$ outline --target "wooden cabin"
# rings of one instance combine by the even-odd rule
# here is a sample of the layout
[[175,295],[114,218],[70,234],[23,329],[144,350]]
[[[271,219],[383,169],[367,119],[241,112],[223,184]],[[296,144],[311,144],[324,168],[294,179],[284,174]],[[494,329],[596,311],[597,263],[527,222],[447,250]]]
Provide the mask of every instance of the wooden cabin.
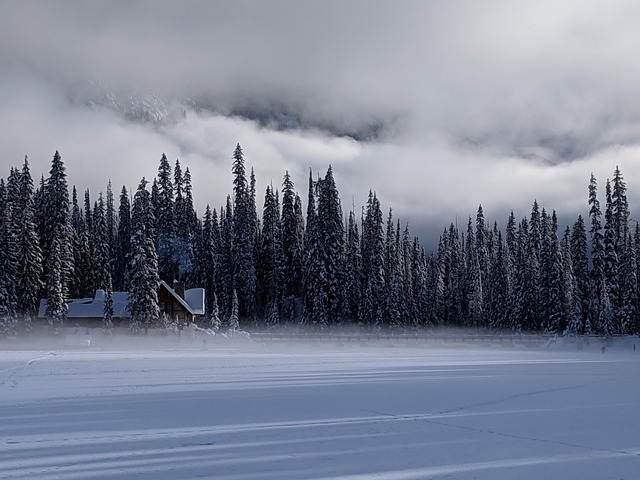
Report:
[[[161,314],[166,314],[168,318],[175,320],[181,326],[191,323],[196,323],[205,313],[205,293],[203,288],[197,288],[185,290],[183,282],[174,282],[173,287],[161,280],[157,291],[160,310]],[[68,308],[66,326],[101,327],[104,314],[105,296],[104,290],[97,290],[94,298],[72,299],[67,302]],[[130,318],[128,310],[129,292],[113,292],[113,326],[127,326]],[[44,319],[47,305],[46,299],[41,299],[37,318]]]

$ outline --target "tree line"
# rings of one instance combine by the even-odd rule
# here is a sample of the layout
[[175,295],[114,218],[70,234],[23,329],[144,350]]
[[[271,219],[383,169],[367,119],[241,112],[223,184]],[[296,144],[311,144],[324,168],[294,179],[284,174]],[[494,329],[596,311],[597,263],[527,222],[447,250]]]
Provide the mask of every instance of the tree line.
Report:
[[48,176],[35,188],[26,156],[22,168],[11,168],[8,179],[0,179],[0,330],[3,335],[28,334],[35,320],[40,299],[47,299],[46,321],[54,332],[64,327],[68,299],[92,297],[97,289],[105,290],[104,330],[113,328],[113,291],[129,291],[130,330],[135,331],[162,323],[163,317],[158,304],[157,290],[160,280],[184,282],[187,288],[205,288],[206,308],[203,326],[228,329],[273,327],[286,324],[306,324],[319,326],[358,325],[373,328],[413,328],[454,326],[513,332],[540,332],[565,335],[593,334],[608,335],[640,332],[640,298],[637,278],[640,271],[640,225],[631,228],[625,181],[617,166],[611,181],[607,178],[603,213],[599,200],[597,179],[591,175],[588,191],[588,228],[582,216],[560,233],[556,212],[548,212],[534,201],[530,215],[518,221],[511,211],[504,231],[486,223],[482,205],[462,233],[453,223],[441,233],[437,249],[427,255],[419,240],[388,211],[385,218],[378,196],[372,190],[360,212],[351,209],[345,218],[331,165],[323,177],[309,173],[306,210],[287,171],[280,188],[266,187],[261,215],[257,212],[254,170],[247,174],[243,150],[238,143],[232,155],[233,190],[219,210],[208,205],[200,218],[194,207],[190,170],[176,161],[173,167],[163,153],[153,182],[142,178],[133,196],[122,186],[117,209],[110,181],[93,203],[88,189],[80,200],[75,185],[69,193],[65,166],[59,153],[55,151]]

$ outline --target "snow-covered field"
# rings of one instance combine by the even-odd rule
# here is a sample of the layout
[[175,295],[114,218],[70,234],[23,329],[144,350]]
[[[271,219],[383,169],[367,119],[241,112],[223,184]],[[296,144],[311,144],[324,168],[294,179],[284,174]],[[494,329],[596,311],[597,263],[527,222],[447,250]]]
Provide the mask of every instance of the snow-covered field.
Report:
[[621,340],[603,354],[597,344],[581,350],[560,344],[545,348],[351,344],[260,345],[244,340],[184,341],[159,347],[144,341],[123,346],[116,342],[102,345],[61,344],[45,348],[6,346],[0,352],[0,478],[29,480],[131,478],[149,480],[204,478],[225,480],[240,479],[455,479],[640,479],[640,347],[635,353],[632,339]]

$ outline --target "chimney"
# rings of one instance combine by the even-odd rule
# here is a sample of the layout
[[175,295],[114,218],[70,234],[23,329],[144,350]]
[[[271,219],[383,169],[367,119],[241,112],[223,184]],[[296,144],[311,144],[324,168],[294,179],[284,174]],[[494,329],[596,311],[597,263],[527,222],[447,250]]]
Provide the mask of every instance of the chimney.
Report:
[[173,288],[176,293],[184,300],[185,298],[185,286],[184,282],[175,280],[173,282]]

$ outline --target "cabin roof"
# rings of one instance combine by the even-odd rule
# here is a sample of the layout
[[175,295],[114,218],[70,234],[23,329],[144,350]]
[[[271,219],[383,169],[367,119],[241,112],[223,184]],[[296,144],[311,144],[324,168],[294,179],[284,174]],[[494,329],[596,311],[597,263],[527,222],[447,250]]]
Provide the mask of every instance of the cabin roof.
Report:
[[[94,298],[71,299],[67,301],[68,310],[66,316],[68,319],[79,318],[103,318],[104,314],[105,297],[106,297],[104,290],[96,290]],[[161,281],[159,288],[164,288],[174,299],[178,303],[191,315],[204,315],[205,303],[205,292],[203,288],[196,288],[185,290],[185,299],[182,299],[174,289],[168,285],[165,281]],[[127,310],[129,298],[129,292],[113,292],[113,318],[127,318],[131,316]],[[47,303],[46,299],[41,299],[38,312],[38,317],[45,317]]]

